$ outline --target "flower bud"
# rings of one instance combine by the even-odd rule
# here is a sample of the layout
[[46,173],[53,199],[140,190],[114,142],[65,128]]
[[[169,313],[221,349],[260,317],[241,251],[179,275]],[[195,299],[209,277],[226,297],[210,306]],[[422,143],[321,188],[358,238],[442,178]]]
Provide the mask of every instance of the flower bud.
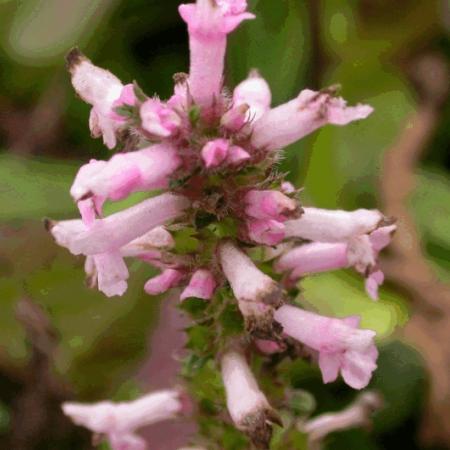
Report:
[[205,269],[198,269],[192,276],[188,285],[183,291],[180,296],[180,300],[183,300],[192,297],[208,300],[212,297],[216,286],[216,282],[211,272]]
[[278,304],[280,299],[280,290],[276,282],[259,270],[248,256],[237,247],[230,241],[223,241],[219,247],[219,259],[225,276],[229,282],[236,298],[240,302],[260,303],[269,305]]
[[145,292],[151,295],[156,295],[161,294],[174,287],[178,285],[184,275],[181,271],[174,269],[167,268],[159,275],[154,277],[147,281],[144,287]]
[[296,202],[280,192],[275,190],[250,190],[245,196],[244,200],[247,206],[245,212],[250,216],[257,219],[272,219],[278,221],[285,221],[288,215],[296,211],[297,207],[297,203]]
[[144,130],[150,134],[158,137],[165,138],[172,136],[177,132],[181,124],[181,118],[174,110],[159,100],[157,99],[147,99],[142,105],[140,109],[141,125]]
[[228,155],[229,149],[230,148],[229,143],[226,139],[217,139],[210,141],[202,148],[201,155],[204,162],[206,168],[213,168],[218,166],[225,161]]
[[233,101],[236,108],[242,105],[248,105],[247,121],[257,121],[264,113],[270,109],[271,99],[271,92],[268,83],[259,75],[257,71],[254,71],[250,73],[249,77],[238,85],[235,89],[233,95]]

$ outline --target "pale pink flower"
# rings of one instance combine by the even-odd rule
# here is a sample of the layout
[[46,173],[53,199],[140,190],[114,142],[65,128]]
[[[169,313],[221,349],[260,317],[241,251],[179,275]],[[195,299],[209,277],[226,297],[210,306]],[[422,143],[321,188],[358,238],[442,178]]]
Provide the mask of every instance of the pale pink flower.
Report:
[[154,277],[147,281],[144,287],[144,289],[148,294],[152,295],[156,295],[161,294],[178,285],[184,276],[184,274],[182,271],[170,268],[168,268],[163,270],[161,274]]
[[189,205],[189,201],[184,197],[170,193],[166,193],[159,196],[148,199],[136,205],[102,219],[97,219],[92,226],[83,228],[79,223],[75,225],[73,221],[65,221],[57,222],[50,230],[59,244],[67,248],[74,254],[93,255],[119,249],[135,239],[143,235],[150,230],[182,215],[184,211]]
[[247,224],[248,234],[251,240],[255,241],[254,242],[266,245],[271,246],[279,244],[285,237],[285,227],[283,223],[276,220],[266,219],[258,220],[247,220]]
[[294,220],[289,220],[285,223],[286,231],[286,237],[295,237],[320,242],[336,242],[347,241],[356,236],[369,233],[377,229],[385,218],[379,211],[375,210],[359,209],[354,211],[328,210],[310,207],[304,207],[302,216]]
[[157,99],[148,99],[142,104],[140,108],[141,126],[145,131],[154,136],[165,138],[169,137],[175,134],[181,125],[181,118],[171,107]]
[[169,183],[169,178],[180,165],[180,160],[174,148],[167,144],[158,144],[133,152],[116,154],[108,161],[102,161],[92,160],[87,164],[81,167],[75,179],[70,192],[75,201],[80,202],[79,206],[82,217],[86,219],[87,223],[91,223],[96,214],[101,214],[102,206],[105,200],[120,200],[137,191],[143,191],[167,187]]
[[310,443],[322,441],[327,435],[333,432],[346,430],[358,427],[366,427],[371,425],[371,415],[382,407],[383,403],[379,393],[367,391],[360,394],[354,402],[343,410],[336,412],[322,414],[311,419],[306,422],[301,424],[301,431],[308,434],[308,440]]
[[[395,225],[381,226],[369,234],[356,235],[345,242],[315,242],[298,246],[281,256],[274,267],[280,272],[290,272],[289,279],[295,280],[308,274],[353,267],[360,273],[366,276],[366,290],[370,297],[375,300],[378,298],[378,286],[384,281],[384,275],[378,267],[377,261],[379,252],[390,242],[391,236],[396,229]],[[342,232],[328,234],[334,237],[342,235]],[[318,231],[317,234],[323,235],[322,231]]]
[[254,15],[246,12],[246,1],[224,0],[217,2],[213,0],[197,0],[196,4],[180,4],[179,11],[181,16],[188,25],[190,52],[189,90],[195,102],[203,108],[210,108],[219,97],[221,91],[226,45],[226,36],[231,32],[244,20],[254,18]]
[[274,190],[251,190],[245,194],[244,200],[247,205],[245,211],[248,216],[258,219],[272,219],[277,221],[284,222],[290,214],[294,213],[297,210],[298,206],[297,202],[278,191]]
[[180,296],[180,299],[183,300],[192,297],[208,300],[212,297],[216,286],[216,282],[213,275],[209,270],[203,269],[199,269],[194,272],[191,278],[187,287],[183,291]]
[[361,389],[367,386],[376,367],[377,351],[373,341],[375,336],[375,331],[364,329],[359,329],[359,317],[350,317],[339,319],[321,316],[289,305],[284,305],[274,312],[274,319],[282,325],[284,333],[320,353],[318,359],[324,383],[334,382],[340,372],[348,385],[356,389]]
[[147,450],[145,440],[135,433],[138,429],[162,421],[175,418],[183,412],[184,406],[180,392],[176,390],[162,390],[147,395],[134,401],[117,403],[106,401],[93,404],[85,404],[66,402],[62,407],[64,413],[76,424],[87,428],[96,434],[105,436],[113,450]]
[[122,120],[117,120],[117,116],[113,114],[113,109],[121,97],[128,99],[128,95],[122,96],[124,86],[118,78],[110,72],[96,66],[77,49],[73,49],[69,54],[67,58],[68,66],[72,76],[72,83],[75,90],[82,99],[93,106],[89,121],[91,131],[93,136],[96,137],[103,135],[103,139],[106,146],[111,149],[116,146],[116,133],[122,124]]
[[270,109],[271,101],[271,92],[268,83],[261,77],[257,71],[252,71],[247,79],[243,81],[234,89],[233,96],[233,104],[237,107],[245,105],[248,109],[246,117],[247,121],[256,121],[266,112]]
[[366,118],[374,110],[368,105],[358,105],[354,107],[347,107],[345,101],[341,98],[333,97],[332,93],[325,91],[315,92],[307,89],[302,91],[296,99],[272,109],[264,114],[253,125],[252,143],[255,147],[264,149],[268,151],[278,150],[300,139],[326,124],[345,125],[352,121]]
[[222,377],[225,389],[226,395],[227,408],[235,426],[250,436],[254,442],[264,442],[267,444],[271,437],[272,423],[281,423],[272,409],[264,394],[260,389],[244,357],[240,352],[234,351],[229,351],[224,354],[221,360]]

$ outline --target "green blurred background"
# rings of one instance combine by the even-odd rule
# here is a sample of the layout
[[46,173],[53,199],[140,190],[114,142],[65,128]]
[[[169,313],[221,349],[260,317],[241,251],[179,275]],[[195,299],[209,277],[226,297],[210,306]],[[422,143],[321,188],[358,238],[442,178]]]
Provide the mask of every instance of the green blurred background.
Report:
[[[450,449],[450,437],[443,424],[450,422],[450,335],[444,331],[433,334],[434,324],[450,329],[448,285],[450,278],[450,105],[446,102],[450,53],[450,2],[446,0],[257,0],[249,2],[258,19],[244,24],[230,39],[225,82],[232,87],[256,67],[272,86],[274,104],[286,101],[305,87],[316,88],[341,83],[343,96],[351,102],[367,102],[375,107],[375,113],[365,121],[343,128],[327,127],[290,148],[282,165],[297,186],[304,186],[304,203],[329,208],[377,207],[401,212],[397,237],[400,243],[387,258],[387,281],[376,304],[367,299],[361,279],[346,271],[313,277],[303,282],[304,301],[321,313],[338,315],[362,314],[363,326],[377,330],[381,349],[380,366],[372,384],[386,396],[386,407],[377,417],[372,431],[359,430],[336,434],[326,441],[329,449]],[[64,65],[64,54],[76,44],[98,65],[109,69],[125,82],[137,81],[149,95],[171,96],[173,74],[188,70],[187,32],[177,13],[178,0],[0,0],[0,447],[13,450],[90,448],[86,433],[79,432],[62,420],[56,406],[61,398],[73,397],[86,400],[131,398],[151,385],[152,373],[144,368],[152,353],[151,333],[158,319],[159,299],[142,295],[143,281],[153,273],[149,266],[132,265],[129,292],[122,298],[108,299],[84,286],[83,261],[58,248],[42,227],[43,217],[68,218],[78,215],[68,191],[78,167],[90,158],[108,158],[108,152],[98,140],[91,140],[87,126],[89,107],[74,96]],[[294,387],[310,390],[317,396],[317,412],[342,408],[354,395],[341,382],[323,388],[316,370],[300,365],[291,376]],[[392,192],[403,189],[409,179],[409,192],[400,206],[392,200]],[[405,327],[410,316],[423,318],[409,332]],[[20,443],[18,417],[30,437]],[[415,284],[425,266],[429,272],[424,283],[416,288]],[[42,309],[34,311],[33,307],[18,300],[30,298]],[[37,396],[29,393],[39,384],[43,391]],[[404,222],[409,214],[415,233]],[[160,442],[158,450],[175,448]],[[403,161],[401,155],[410,152],[412,156]],[[45,416],[34,424],[35,414]],[[407,253],[415,244],[419,251]]]

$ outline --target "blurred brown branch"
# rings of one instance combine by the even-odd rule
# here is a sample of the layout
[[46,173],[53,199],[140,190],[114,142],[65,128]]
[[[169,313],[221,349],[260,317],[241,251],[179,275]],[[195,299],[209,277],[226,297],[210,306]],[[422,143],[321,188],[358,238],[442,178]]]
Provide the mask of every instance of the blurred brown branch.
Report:
[[440,119],[440,111],[448,96],[449,86],[449,72],[445,62],[437,55],[427,54],[414,61],[411,75],[421,97],[417,111],[409,119],[407,125],[395,144],[385,153],[381,181],[381,192],[386,213],[398,219],[398,232],[392,244],[390,256],[383,263],[385,271],[391,280],[407,292],[413,303],[413,315],[405,330],[405,335],[421,352],[426,361],[431,377],[431,384],[427,407],[422,428],[422,437],[427,442],[441,442],[450,443],[450,429],[447,425],[450,414],[450,349],[447,345],[450,341],[450,286],[439,281],[428,261],[422,247],[420,235],[410,212],[408,205],[416,184],[416,170],[419,162],[426,152],[428,143]]
[[[14,400],[12,406],[11,428],[7,448],[14,450],[32,450],[38,448],[46,448],[48,441],[57,441],[63,444],[68,442],[72,439],[69,422],[62,413],[60,403],[70,397],[70,390],[54,373],[54,359],[58,341],[57,335],[45,311],[38,305],[28,298],[23,298],[18,303],[16,309],[16,316],[25,331],[30,350],[30,358],[21,380],[22,385],[17,396]],[[78,435],[75,439],[78,448],[84,448]]]

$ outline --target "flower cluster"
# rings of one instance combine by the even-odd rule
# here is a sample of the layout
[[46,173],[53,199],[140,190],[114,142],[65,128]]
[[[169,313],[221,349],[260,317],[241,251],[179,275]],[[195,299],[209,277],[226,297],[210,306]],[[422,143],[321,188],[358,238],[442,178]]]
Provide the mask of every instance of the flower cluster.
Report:
[[[294,305],[288,294],[297,281],[308,274],[351,267],[364,276],[368,294],[375,300],[384,276],[377,263],[378,254],[388,243],[396,226],[376,210],[330,211],[300,205],[298,191],[277,172],[277,163],[283,148],[327,124],[342,125],[367,117],[373,110],[367,105],[348,106],[333,87],[316,92],[307,89],[287,103],[272,108],[270,87],[255,70],[231,93],[223,88],[223,72],[227,35],[244,21],[255,17],[247,11],[246,0],[197,0],[196,4],[182,4],[179,11],[188,28],[191,59],[189,74],[176,74],[174,93],[167,101],[147,96],[136,83],[124,84],[107,70],[97,67],[77,49],[71,51],[67,59],[73,86],[80,97],[92,106],[89,125],[93,137],[102,137],[106,146],[117,151],[108,161],[92,160],[80,168],[70,192],[80,211],[81,219],[65,221],[48,221],[48,227],[57,242],[75,255],[85,255],[88,282],[110,297],[125,294],[129,274],[126,259],[136,258],[158,269],[160,273],[147,281],[143,289],[150,295],[162,294],[172,288],[180,288],[180,303],[198,299],[216,312],[224,309],[225,297],[238,309],[246,324],[240,335],[229,338],[222,332],[220,342],[212,340],[209,356],[221,369],[229,415],[236,427],[248,435],[258,448],[267,448],[273,423],[282,423],[259,388],[249,365],[248,342],[254,340],[258,348],[267,354],[281,352],[293,341],[299,342],[318,363],[325,383],[334,381],[340,373],[347,384],[359,390],[367,385],[376,366],[377,351],[374,345],[374,331],[359,328],[359,317],[338,318],[324,317]],[[129,404],[101,403],[93,406],[66,404],[63,409],[75,422],[108,437],[113,449],[139,450],[146,447],[134,431],[142,425],[175,416],[182,408],[175,391],[163,391]],[[146,200],[107,217],[102,213],[105,202],[123,199],[135,192],[152,192]],[[263,250],[265,267],[268,263],[273,270],[262,272],[260,260],[254,257],[256,249]],[[203,318],[214,328],[218,315],[211,314]]]

